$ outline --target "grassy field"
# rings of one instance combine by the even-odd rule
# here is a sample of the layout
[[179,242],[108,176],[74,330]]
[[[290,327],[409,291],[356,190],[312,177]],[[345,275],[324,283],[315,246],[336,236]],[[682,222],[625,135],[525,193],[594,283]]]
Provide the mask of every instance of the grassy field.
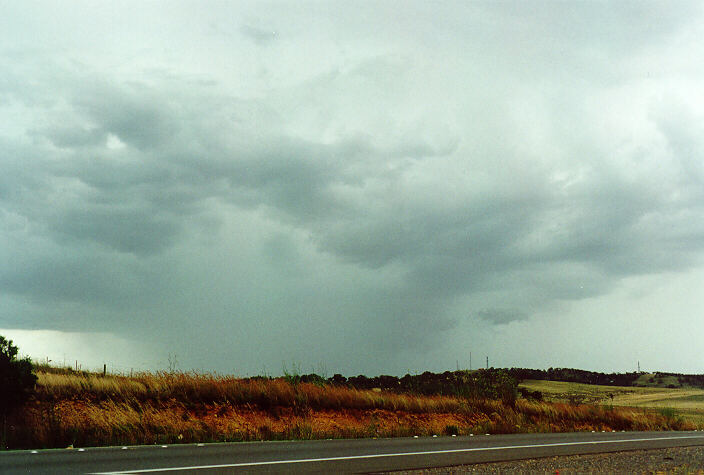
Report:
[[[360,390],[338,385],[302,383],[282,378],[239,378],[217,375],[146,373],[131,377],[85,373],[72,374],[38,372],[39,379],[35,397],[8,421],[8,447],[15,448],[84,446],[288,439],[420,436],[483,433],[554,432],[598,430],[685,430],[703,427],[665,412],[648,411],[626,407],[529,400],[506,401],[444,395],[428,396],[373,390]],[[557,396],[560,391],[548,391],[549,383],[535,382],[546,395]]]
[[[698,424],[704,423],[704,389],[687,387],[678,387],[670,388],[662,386],[673,385],[673,381],[665,380],[645,387],[635,386],[626,387],[620,386],[604,386],[552,381],[526,380],[518,386],[534,391],[540,391],[546,401],[585,404],[624,406],[651,409],[662,412],[673,413]],[[649,378],[643,377],[644,381],[637,384],[646,385]]]

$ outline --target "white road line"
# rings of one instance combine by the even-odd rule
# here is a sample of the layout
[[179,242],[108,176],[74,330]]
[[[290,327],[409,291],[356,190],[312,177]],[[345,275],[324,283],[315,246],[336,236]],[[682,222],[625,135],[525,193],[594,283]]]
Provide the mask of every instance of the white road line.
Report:
[[363,459],[405,456],[470,452],[549,447],[617,443],[622,443],[661,440],[698,439],[704,438],[704,436],[697,435],[693,436],[682,436],[647,438],[615,440],[585,441],[556,443],[490,447],[483,447],[430,451],[395,453],[374,454],[306,459],[281,460],[269,461],[211,465],[175,467],[108,472],[97,472],[91,475],[110,475],[176,471],[242,467],[285,464]]

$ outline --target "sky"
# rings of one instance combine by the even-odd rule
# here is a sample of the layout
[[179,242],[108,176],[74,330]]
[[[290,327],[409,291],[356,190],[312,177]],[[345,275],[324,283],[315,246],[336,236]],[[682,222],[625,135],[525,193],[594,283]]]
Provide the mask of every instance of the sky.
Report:
[[0,302],[0,331],[34,359],[115,371],[173,369],[247,375],[289,372],[354,375],[401,374],[489,366],[502,367],[572,367],[601,371],[704,371],[704,174],[704,19],[701,2],[415,1],[166,1],[0,1]]

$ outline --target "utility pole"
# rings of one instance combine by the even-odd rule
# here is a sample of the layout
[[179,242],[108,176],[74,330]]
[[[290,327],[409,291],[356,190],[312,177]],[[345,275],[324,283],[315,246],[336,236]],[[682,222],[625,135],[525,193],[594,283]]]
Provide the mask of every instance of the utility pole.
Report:
[[471,372],[472,368],[472,355],[470,351],[469,356],[469,369]]
[[487,355],[486,360],[486,368],[488,371],[489,367],[489,359]]
[[638,373],[640,373],[640,365],[639,360],[637,364],[638,368]]

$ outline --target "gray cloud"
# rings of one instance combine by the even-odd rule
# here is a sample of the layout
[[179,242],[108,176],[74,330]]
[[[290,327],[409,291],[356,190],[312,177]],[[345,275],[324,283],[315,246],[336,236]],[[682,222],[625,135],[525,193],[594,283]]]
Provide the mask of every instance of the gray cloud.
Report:
[[73,104],[78,108],[77,112],[83,112],[87,119],[95,123],[97,127],[108,133],[112,133],[126,143],[138,149],[148,149],[174,139],[178,132],[178,111],[161,97],[154,97],[151,88],[137,84],[131,84],[127,87],[122,88],[101,84],[93,86],[82,87],[80,91],[75,91],[76,97]]
[[[108,331],[124,336],[152,335],[165,348],[176,345],[189,365],[222,368],[220,361],[239,359],[249,372],[290,358],[312,364],[324,361],[350,371],[403,371],[407,360],[420,365],[452,336],[470,324],[506,330],[533,321],[561,305],[605,298],[628,278],[699,269],[704,233],[702,126],[697,85],[702,73],[670,57],[677,51],[696,52],[698,47],[681,43],[697,29],[698,8],[677,10],[648,3],[646,21],[628,7],[489,5],[434,9],[427,14],[444,24],[402,16],[398,32],[379,28],[379,38],[364,39],[387,12],[371,19],[306,18],[284,38],[272,41],[267,31],[245,25],[237,38],[217,35],[197,50],[213,64],[194,75],[180,60],[189,55],[151,52],[151,68],[130,65],[128,52],[114,51],[125,63],[113,72],[90,48],[62,52],[48,65],[29,54],[18,60],[4,50],[0,63],[8,72],[0,81],[0,113],[13,119],[0,138],[0,232],[3,255],[12,263],[0,272],[0,294],[29,308],[27,319],[12,317],[14,307],[0,310],[0,322],[9,327]],[[673,69],[671,75],[658,66],[666,57]]]
[[107,133],[97,128],[86,129],[79,125],[69,126],[63,126],[58,124],[47,129],[35,132],[39,136],[46,137],[55,146],[61,148],[75,148],[85,146],[97,146],[105,144],[107,139]]
[[500,325],[522,320],[526,320],[528,317],[520,311],[504,309],[488,309],[479,311],[476,315],[480,318]]

